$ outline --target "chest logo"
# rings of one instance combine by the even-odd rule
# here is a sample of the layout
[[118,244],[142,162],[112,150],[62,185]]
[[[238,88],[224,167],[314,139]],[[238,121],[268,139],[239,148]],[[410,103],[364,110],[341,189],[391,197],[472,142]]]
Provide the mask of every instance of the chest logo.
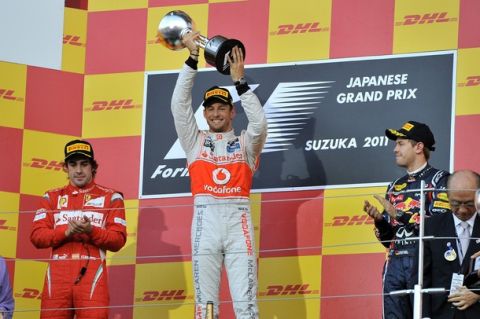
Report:
[[231,175],[229,171],[227,169],[223,168],[218,168],[214,170],[213,170],[212,174],[213,180],[217,185],[224,185],[228,183],[231,177]]
[[101,208],[104,207],[105,199],[105,197],[103,196],[95,198],[91,198],[91,197],[88,193],[86,197],[85,195],[85,202],[84,206],[97,207]]
[[58,197],[57,209],[65,208],[68,207],[68,195],[65,195]]
[[236,150],[240,150],[240,144],[237,137],[237,139],[234,140],[227,143],[227,151],[228,153],[232,153],[236,151]]

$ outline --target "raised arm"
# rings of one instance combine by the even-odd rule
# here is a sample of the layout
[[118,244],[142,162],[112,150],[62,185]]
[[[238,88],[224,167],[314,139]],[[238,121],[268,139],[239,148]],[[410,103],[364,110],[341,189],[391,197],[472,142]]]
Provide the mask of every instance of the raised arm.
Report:
[[236,87],[238,95],[240,96],[242,106],[248,119],[248,125],[245,134],[245,145],[248,157],[249,164],[253,166],[255,165],[256,161],[262,150],[267,137],[267,122],[263,108],[258,98],[250,89],[244,78],[245,73],[244,68],[244,61],[243,52],[238,47],[234,47],[232,51],[232,56],[227,58],[230,64],[231,77]]
[[186,152],[193,149],[199,130],[195,120],[192,108],[192,89],[197,71],[198,55],[198,47],[194,41],[200,34],[192,32],[188,34],[184,37],[183,41],[189,50],[190,55],[180,72],[173,93],[171,103],[171,110],[173,115],[175,127],[182,147]]

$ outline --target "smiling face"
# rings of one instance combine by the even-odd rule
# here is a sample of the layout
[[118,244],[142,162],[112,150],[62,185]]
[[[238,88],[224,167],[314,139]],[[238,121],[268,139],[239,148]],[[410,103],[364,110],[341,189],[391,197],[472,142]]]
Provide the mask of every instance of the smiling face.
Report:
[[83,158],[76,158],[68,160],[65,164],[64,168],[68,175],[71,184],[77,187],[81,188],[87,185],[92,181],[93,177],[93,168],[91,163],[89,159]]
[[233,129],[232,123],[235,113],[233,106],[224,103],[218,102],[214,102],[204,108],[204,116],[209,126],[210,131],[218,133],[228,132]]

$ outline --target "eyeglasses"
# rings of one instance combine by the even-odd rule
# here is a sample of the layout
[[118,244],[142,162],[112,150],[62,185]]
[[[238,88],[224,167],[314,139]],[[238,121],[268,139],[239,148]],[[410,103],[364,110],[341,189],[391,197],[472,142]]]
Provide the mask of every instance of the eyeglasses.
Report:
[[451,208],[454,209],[458,209],[462,206],[463,206],[468,209],[475,209],[475,203],[472,199],[472,201],[461,201],[451,200],[450,203]]

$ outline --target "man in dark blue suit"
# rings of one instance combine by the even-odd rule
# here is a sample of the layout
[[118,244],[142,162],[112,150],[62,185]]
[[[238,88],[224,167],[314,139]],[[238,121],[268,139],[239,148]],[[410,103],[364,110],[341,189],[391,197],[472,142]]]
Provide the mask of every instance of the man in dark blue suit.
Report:
[[[480,295],[474,293],[462,284],[462,275],[466,276],[472,269],[471,256],[480,249],[480,219],[475,206],[475,191],[480,188],[480,175],[472,171],[463,170],[456,172],[450,176],[447,184],[451,213],[440,214],[426,219],[425,226],[425,236],[434,236],[435,238],[425,241],[424,260],[424,281],[423,288],[445,288],[448,292],[435,294],[424,294],[423,315],[430,318],[447,319],[476,319],[480,318]],[[451,285],[455,277],[458,281],[458,285]],[[456,286],[454,291],[449,290]]]

